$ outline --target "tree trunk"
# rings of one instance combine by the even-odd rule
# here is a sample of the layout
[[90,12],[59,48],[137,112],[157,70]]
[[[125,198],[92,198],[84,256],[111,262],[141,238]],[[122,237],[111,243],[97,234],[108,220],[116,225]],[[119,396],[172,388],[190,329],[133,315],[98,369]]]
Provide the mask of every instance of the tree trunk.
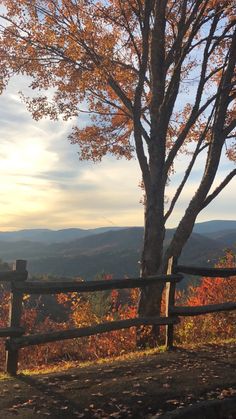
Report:
[[[162,200],[156,198],[158,194],[153,193],[152,197],[146,201],[145,218],[144,241],[141,269],[141,276],[146,277],[160,273],[162,270],[163,248],[163,243],[165,235],[164,219],[163,214],[163,204]],[[141,317],[149,316],[148,317],[160,315],[161,307],[162,294],[164,286],[162,283],[151,286],[141,289],[138,311],[138,315]],[[147,346],[152,347],[159,343],[159,327],[154,326],[137,330],[137,346],[143,348]]]

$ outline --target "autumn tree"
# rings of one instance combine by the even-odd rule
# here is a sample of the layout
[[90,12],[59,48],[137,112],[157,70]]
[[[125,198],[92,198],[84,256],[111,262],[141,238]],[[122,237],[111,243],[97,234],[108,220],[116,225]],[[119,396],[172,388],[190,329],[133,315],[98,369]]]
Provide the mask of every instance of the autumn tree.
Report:
[[[166,271],[167,259],[172,256],[179,257],[182,249],[191,234],[197,215],[217,196],[236,174],[236,170],[232,169],[217,187],[213,185],[223,152],[233,162],[236,156],[234,141],[236,123],[235,116],[236,81],[235,76],[236,46],[236,8],[234,0],[25,0],[1,0],[1,38],[0,42],[2,90],[14,73],[31,77],[31,88],[40,91],[34,98],[24,98],[29,109],[36,120],[46,116],[56,120],[60,114],[66,119],[74,117],[79,119],[69,137],[71,142],[79,145],[80,158],[99,161],[107,154],[129,159],[136,156],[140,166],[145,197],[145,225],[144,242],[141,265],[141,276],[147,276]],[[163,249],[166,223],[173,211],[199,158],[205,160],[203,173],[171,241],[167,249]],[[158,288],[149,287],[142,292],[139,305],[139,315],[154,315],[159,313],[162,290],[161,284]],[[169,185],[176,167],[175,162],[180,153],[187,153],[188,164],[174,195],[166,205]],[[79,122],[85,111],[90,114],[90,122],[82,129]]]

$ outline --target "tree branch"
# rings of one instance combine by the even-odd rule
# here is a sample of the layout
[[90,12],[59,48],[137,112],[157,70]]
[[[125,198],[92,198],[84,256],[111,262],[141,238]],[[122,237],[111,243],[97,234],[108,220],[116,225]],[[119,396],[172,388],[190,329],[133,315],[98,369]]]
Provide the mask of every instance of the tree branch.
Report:
[[[172,114],[178,93],[180,84],[181,76],[182,65],[184,60],[189,52],[190,47],[193,40],[201,25],[201,20],[207,3],[206,0],[200,11],[199,15],[195,17],[195,14],[199,6],[199,2],[195,1],[195,6],[190,16],[185,23],[186,12],[187,2],[183,2],[182,8],[182,12],[180,20],[178,26],[178,35],[176,40],[174,64],[175,64],[174,70],[166,92],[165,99],[163,107],[163,115],[165,130],[167,130],[170,118]],[[213,36],[215,23],[213,20],[205,49],[206,52],[210,44],[211,36]],[[204,59],[202,66],[202,71],[200,80],[198,88],[198,93],[202,92],[204,88],[200,85],[203,81],[203,72],[205,68],[204,63],[205,60],[207,64],[207,59]],[[186,33],[189,29],[194,18],[195,20],[192,28],[186,42],[184,46],[182,46],[183,39]],[[199,99],[197,95],[195,102],[195,107],[199,106],[201,97],[201,95]]]
[[173,198],[169,208],[165,215],[165,223],[171,214],[180,195],[186,183],[191,172],[198,155],[207,147],[209,146],[209,143],[204,144],[201,148],[201,146],[204,140],[210,125],[212,118],[214,114],[214,106],[209,117],[205,128],[199,139],[195,150],[193,154],[192,158],[186,171],[182,181],[177,189],[177,190]]
[[216,198],[221,191],[223,190],[236,174],[236,169],[235,169],[231,171],[221,183],[205,200],[202,205],[200,209],[200,211],[201,211],[212,202],[212,200]]
[[181,132],[178,137],[170,151],[166,160],[166,165],[165,170],[167,175],[173,161],[179,150],[183,144],[191,128],[194,124],[199,116],[204,112],[213,101],[217,98],[217,94],[215,94],[209,99],[205,102],[205,103],[195,114],[192,112],[182,131]]
[[[207,65],[209,57],[209,50],[220,16],[219,14],[215,15],[210,28],[205,48],[204,47],[203,58],[200,79],[198,86],[194,105],[192,111],[186,124],[169,153],[169,154],[166,160],[165,169],[165,176],[167,177],[170,167],[176,155],[180,148],[183,144],[189,131],[198,118],[215,98],[215,96],[209,100],[199,109],[206,81],[206,75]],[[166,108],[170,106],[171,112],[173,108],[178,90],[177,85],[173,88],[172,97],[170,96],[169,100],[167,100]],[[188,40],[187,47],[185,46],[186,51],[182,55],[182,61],[186,55],[194,35],[197,29],[196,21],[193,30],[192,28],[191,34]],[[199,24],[202,15],[200,13],[197,23]],[[170,110],[167,111],[170,113]]]
[[186,171],[182,181],[177,189],[175,194],[172,200],[169,208],[164,217],[166,223],[167,220],[170,216],[171,215],[176,203],[177,202],[186,183],[188,179],[193,167],[199,153],[208,146],[209,146],[209,144],[205,144],[200,150],[200,142],[199,142],[196,148],[188,167]]
[[228,126],[224,129],[224,136],[228,138],[229,134],[236,128],[236,119],[235,119],[233,120],[232,120]]
[[162,103],[164,97],[165,85],[165,25],[166,27],[165,14],[166,10],[167,0],[155,0],[154,23],[152,31],[151,48],[151,60],[150,67],[151,65],[152,85],[151,112],[151,118],[156,120],[157,116],[158,110]]
[[221,80],[218,91],[219,99],[217,99],[214,125],[213,130],[213,137],[208,150],[208,154],[204,173],[198,188],[195,194],[191,200],[188,207],[175,232],[172,240],[165,254],[165,258],[168,258],[170,255],[178,257],[181,253],[183,247],[190,236],[197,216],[201,210],[210,201],[222,190],[224,185],[228,183],[231,177],[235,175],[234,171],[230,174],[222,184],[218,187],[216,191],[207,198],[207,195],[214,181],[217,171],[225,138],[223,134],[223,129],[227,111],[228,97],[230,93],[231,81],[234,76],[234,72],[236,60],[236,31],[235,31],[227,56],[227,66]]

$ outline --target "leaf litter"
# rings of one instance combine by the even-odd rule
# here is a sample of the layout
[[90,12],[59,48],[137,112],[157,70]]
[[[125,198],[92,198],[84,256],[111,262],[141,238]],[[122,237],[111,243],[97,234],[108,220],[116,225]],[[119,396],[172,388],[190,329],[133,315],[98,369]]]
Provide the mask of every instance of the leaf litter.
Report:
[[224,347],[212,346],[188,350],[180,349],[173,354],[163,353],[145,357],[145,362],[140,363],[140,359],[130,361],[109,362],[98,369],[96,365],[71,369],[66,372],[32,376],[20,376],[14,379],[4,381],[0,391],[0,419],[25,418],[29,419],[50,417],[56,418],[65,417],[69,419],[78,418],[125,418],[132,417],[136,419],[155,417],[161,417],[165,412],[190,406],[202,401],[230,399],[236,396],[236,381],[235,377],[236,361],[236,344],[231,344]]

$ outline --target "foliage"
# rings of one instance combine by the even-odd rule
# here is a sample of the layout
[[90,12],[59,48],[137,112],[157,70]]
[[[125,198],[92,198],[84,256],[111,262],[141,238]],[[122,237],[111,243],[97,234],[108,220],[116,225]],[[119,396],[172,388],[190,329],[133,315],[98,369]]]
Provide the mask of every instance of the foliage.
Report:
[[[137,305],[139,294],[137,288],[130,291],[121,292],[115,291],[89,294],[80,296],[76,293],[62,294],[57,295],[57,302],[63,311],[68,313],[66,321],[57,322],[48,316],[43,318],[38,314],[41,310],[40,302],[35,301],[34,306],[27,295],[24,299],[24,306],[22,322],[29,334],[33,333],[67,329],[71,327],[81,327],[120,319],[133,318],[137,316]],[[29,368],[41,367],[61,361],[74,360],[85,361],[120,355],[135,350],[136,336],[135,328],[123,330],[77,339],[52,343],[34,347],[23,348],[20,352],[20,367]],[[176,342],[183,344],[196,342],[206,342],[218,339],[226,339],[235,336],[235,312],[217,313],[191,318],[182,318],[180,325],[175,328]],[[188,292],[178,291],[176,296],[178,303],[192,306],[210,304],[236,300],[235,277],[227,278],[203,278],[199,286],[189,288]],[[1,295],[0,314],[0,327],[6,327],[8,322],[9,300],[9,293],[3,291]],[[236,267],[235,256],[232,251],[228,251],[216,267]],[[2,339],[0,349],[0,363],[3,369],[4,361],[4,347]],[[162,312],[165,313],[165,302],[163,299]],[[109,280],[113,276],[107,275],[103,280]],[[162,331],[164,339],[164,327]]]
[[[70,327],[81,327],[102,322],[135,317],[137,314],[137,301],[138,291],[133,289],[130,293],[121,293],[114,291],[98,297],[97,293],[92,297],[89,295],[79,297],[77,293],[59,294],[57,297],[57,302],[60,306],[62,311],[69,313],[66,321],[57,322],[50,317],[43,317],[40,313],[42,308],[40,299],[32,301],[27,295],[24,299],[23,308],[22,324],[26,329],[26,333],[36,333],[66,329]],[[108,356],[115,356],[135,349],[135,340],[136,334],[135,327],[131,329],[116,331],[86,338],[57,342],[43,345],[36,347],[28,347],[20,351],[20,358],[19,367],[30,368],[37,366],[43,367],[48,364],[57,363],[58,361],[75,360],[85,361],[92,360]],[[4,292],[1,297],[0,312],[0,327],[6,327],[8,323],[9,303],[9,293]],[[5,352],[3,339],[0,342],[0,369],[3,368]],[[98,303],[101,297],[104,301],[104,305],[98,311]],[[111,276],[107,275],[105,280],[109,280]]]
[[[166,142],[170,149],[174,144],[174,140],[190,125],[181,146],[186,147],[189,141],[198,141],[200,128],[206,128],[205,109],[199,108],[198,99],[203,99],[202,88],[208,87],[214,91],[221,81],[226,66],[226,51],[230,46],[235,21],[233,1],[220,0],[213,2],[197,1],[194,7],[192,1],[133,1],[121,2],[114,0],[97,2],[83,0],[76,4],[70,0],[57,1],[47,0],[31,2],[27,0],[4,0],[5,12],[1,15],[6,24],[2,26],[2,44],[3,60],[1,69],[3,86],[13,74],[23,73],[32,77],[31,89],[47,90],[53,87],[54,95],[42,95],[26,99],[27,104],[35,119],[39,119],[46,115],[55,120],[61,115],[66,119],[80,116],[84,111],[91,114],[90,124],[83,128],[75,127],[70,137],[71,141],[80,145],[82,158],[98,160],[107,153],[112,153],[118,157],[130,158],[133,153],[132,133],[136,138],[134,109],[140,118],[143,140],[150,141],[145,125],[152,124],[154,106],[164,106],[166,113]],[[193,106],[190,102],[183,105],[182,109],[173,109],[177,94],[188,91],[189,81],[199,66],[202,61],[202,71],[196,106],[200,112],[193,118]],[[235,109],[231,108],[227,114],[227,123],[231,122]],[[234,157],[234,150],[228,147],[227,152],[229,159]],[[206,130],[205,140],[211,141],[210,127]],[[207,34],[209,43],[205,48]],[[209,105],[215,100],[212,96]],[[159,40],[152,35],[159,35]]]
[[[177,342],[186,343],[190,341],[201,341],[205,342],[210,340],[225,339],[230,338],[235,336],[236,328],[236,314],[233,310],[232,312],[227,312],[208,314],[203,316],[191,317],[186,317],[182,319],[181,323],[176,329],[176,338]],[[236,301],[236,288],[235,283],[236,277],[222,278],[211,278],[203,277],[198,287],[190,287],[189,291],[186,296],[183,293],[178,296],[179,303],[194,306],[221,303],[225,302]],[[216,266],[220,268],[228,267],[232,268],[236,268],[236,259],[235,255],[232,251],[228,250],[225,255]]]
[[[95,304],[95,311],[92,303],[95,301],[88,298],[78,298],[76,293],[59,296],[59,301],[64,304],[68,305],[69,304],[71,308],[71,313],[70,318],[72,319],[74,326],[80,327],[103,322],[107,322],[119,319],[123,319],[134,318],[137,314],[137,300],[138,290],[132,290],[129,294],[129,301],[125,304],[120,305],[121,294],[114,290],[108,295],[104,310],[100,315],[97,312]],[[135,347],[135,339],[136,335],[135,328],[134,328],[124,330],[114,331],[110,333],[104,333],[100,335],[91,336],[85,339],[81,339],[78,341],[82,342],[82,347],[87,348],[80,353],[80,358],[86,360],[95,359],[108,356],[115,356],[134,349]]]

